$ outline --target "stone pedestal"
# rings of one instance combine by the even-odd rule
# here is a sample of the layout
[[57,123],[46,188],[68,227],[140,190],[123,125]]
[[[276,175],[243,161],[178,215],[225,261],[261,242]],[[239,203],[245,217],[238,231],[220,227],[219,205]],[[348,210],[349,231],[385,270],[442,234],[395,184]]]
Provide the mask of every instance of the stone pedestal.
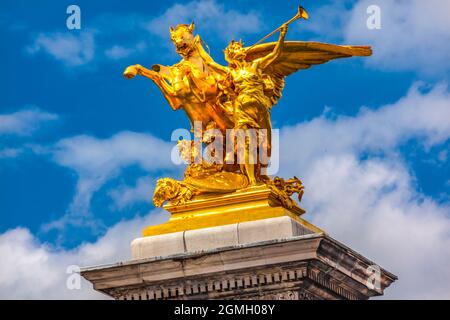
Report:
[[112,265],[87,268],[82,268],[81,275],[93,283],[95,289],[117,299],[147,300],[162,299],[291,299],[295,300],[312,299],[365,299],[383,294],[384,289],[396,280],[396,276],[386,271],[362,256],[328,236],[320,229],[300,218],[304,211],[298,207],[287,209],[279,205],[270,190],[262,188],[253,188],[247,192],[194,201],[183,206],[166,207],[172,214],[171,220],[165,224],[146,228],[143,237],[134,240],[131,245],[132,260]]
[[114,265],[82,269],[82,275],[94,284],[94,289],[102,292],[116,299],[146,300],[163,299],[291,299],[297,300],[310,299],[365,299],[383,294],[383,290],[396,280],[395,276],[380,268],[380,288],[370,286],[374,263],[327,236],[322,234],[309,234],[282,240],[274,240],[209,250],[195,253],[183,253],[164,257],[134,260]]

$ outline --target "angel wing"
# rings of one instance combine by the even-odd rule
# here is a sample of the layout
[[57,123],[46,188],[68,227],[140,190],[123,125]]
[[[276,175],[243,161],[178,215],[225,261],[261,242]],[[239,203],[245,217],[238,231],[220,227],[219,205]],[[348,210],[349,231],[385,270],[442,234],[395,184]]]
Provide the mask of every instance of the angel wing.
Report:
[[[314,65],[322,64],[334,59],[345,58],[356,56],[368,56],[372,55],[372,50],[370,46],[357,46],[337,45],[315,42],[309,42],[287,41],[284,44],[282,53],[278,59],[264,70],[264,74],[268,75],[273,83],[274,87],[272,99],[275,104],[280,97],[284,86],[284,78],[289,75],[299,70],[307,69]],[[247,49],[246,60],[251,61],[267,55],[272,52],[277,42],[272,42],[255,46],[252,48]]]

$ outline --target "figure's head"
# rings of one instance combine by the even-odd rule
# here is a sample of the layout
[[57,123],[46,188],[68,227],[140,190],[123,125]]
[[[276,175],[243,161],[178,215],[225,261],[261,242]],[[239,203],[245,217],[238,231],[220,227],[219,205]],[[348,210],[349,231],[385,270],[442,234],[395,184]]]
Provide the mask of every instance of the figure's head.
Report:
[[184,57],[189,56],[193,49],[194,39],[195,39],[193,34],[195,27],[194,21],[190,25],[184,24],[180,24],[175,27],[170,26],[170,31],[171,39],[174,44],[176,48],[177,53],[178,53]]
[[242,61],[245,59],[246,55],[246,51],[243,47],[243,43],[242,40],[238,41],[232,40],[225,50],[224,49],[225,57],[226,61],[231,64],[234,62],[238,61]]

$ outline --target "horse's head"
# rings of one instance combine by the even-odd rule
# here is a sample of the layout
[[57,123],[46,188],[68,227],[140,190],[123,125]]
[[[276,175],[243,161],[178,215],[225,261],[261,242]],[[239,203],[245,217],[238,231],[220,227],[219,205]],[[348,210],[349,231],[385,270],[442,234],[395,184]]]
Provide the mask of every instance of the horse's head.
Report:
[[195,39],[193,33],[195,26],[194,21],[190,25],[184,24],[178,24],[175,28],[171,26],[170,28],[171,40],[175,45],[177,53],[184,57],[188,57],[192,52],[194,48],[194,43]]

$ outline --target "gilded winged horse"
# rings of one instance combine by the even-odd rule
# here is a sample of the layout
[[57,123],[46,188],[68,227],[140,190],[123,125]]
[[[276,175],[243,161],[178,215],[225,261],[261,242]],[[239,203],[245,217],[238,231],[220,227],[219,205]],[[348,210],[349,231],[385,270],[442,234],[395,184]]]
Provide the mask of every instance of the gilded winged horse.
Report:
[[[357,56],[369,56],[373,53],[369,46],[344,46],[315,42],[285,41],[288,25],[298,19],[308,19],[308,13],[300,6],[297,15],[250,47],[244,47],[242,41],[231,41],[225,51],[225,57],[229,66],[223,66],[214,61],[204,48],[201,38],[193,35],[194,25],[179,25],[175,28],[170,27],[171,37],[178,52],[183,58],[179,63],[168,67],[156,65],[150,70],[138,65],[128,67],[124,74],[128,79],[140,74],[153,80],[161,90],[173,109],[184,109],[191,121],[201,121],[206,124],[205,129],[210,124],[221,130],[232,129],[258,129],[259,134],[256,138],[267,150],[270,158],[271,142],[271,125],[270,112],[272,107],[281,98],[286,77],[298,71],[336,59]],[[251,143],[247,140],[244,146],[245,161],[239,166],[190,165],[186,171],[184,181],[178,181],[168,178],[159,180],[154,195],[154,203],[159,206],[167,200],[175,204],[184,202],[199,194],[223,192],[231,192],[252,185],[264,183],[277,190],[282,203],[287,206],[296,205],[289,197],[295,192],[299,193],[300,200],[303,190],[302,182],[296,178],[285,180],[277,177],[273,180],[262,173],[267,164],[260,161],[257,155],[255,160],[248,147]],[[261,43],[279,30],[280,34],[277,42]]]

